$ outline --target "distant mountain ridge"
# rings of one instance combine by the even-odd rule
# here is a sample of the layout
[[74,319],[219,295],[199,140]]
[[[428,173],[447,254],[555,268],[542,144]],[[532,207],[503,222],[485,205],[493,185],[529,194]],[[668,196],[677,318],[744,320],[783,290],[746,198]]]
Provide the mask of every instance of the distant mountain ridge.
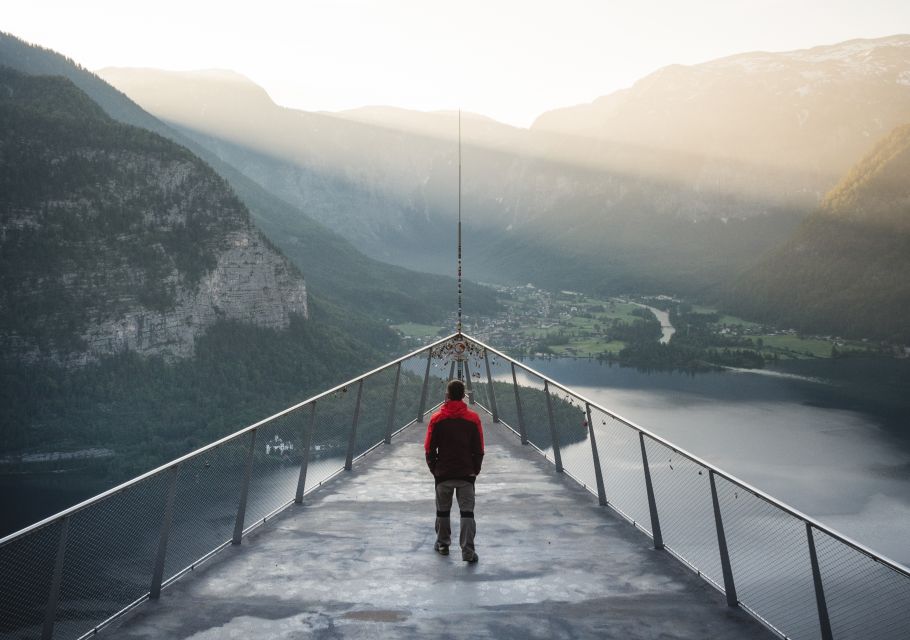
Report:
[[816,212],[811,215],[788,242],[768,255],[758,266],[745,274],[729,296],[731,304],[753,316],[765,318],[784,325],[854,337],[871,337],[906,343],[910,342],[910,327],[905,314],[910,305],[910,128],[909,124],[897,128],[849,171]]
[[0,66],[0,112],[5,126],[0,131],[0,256],[2,285],[0,338],[6,357],[47,358],[69,364],[81,364],[124,351],[177,358],[192,355],[196,338],[218,320],[237,319],[262,327],[287,328],[292,315],[308,316],[306,286],[299,272],[267,243],[250,222],[248,212],[221,178],[186,150],[157,135],[112,120],[88,96],[63,77],[30,77]]
[[[463,204],[468,264],[491,280],[535,283],[554,288],[586,288],[603,293],[627,291],[669,291],[711,298],[788,239],[799,222],[820,204],[845,173],[889,131],[910,119],[910,36],[901,35],[873,40],[858,40],[791,52],[742,54],[697,65],[665,67],[624,90],[586,105],[543,114],[528,132],[481,120],[465,119]],[[270,106],[254,118],[238,113],[212,89],[210,104],[231,121],[230,134],[219,133],[211,118],[180,105],[179,96],[190,80],[172,75],[170,112],[179,118],[174,124],[271,191],[309,211],[368,252],[413,267],[433,270],[448,243],[444,232],[454,211],[455,118],[374,107],[351,113],[313,115]],[[291,127],[281,145],[269,150],[263,141],[281,135],[270,127],[284,117]],[[147,92],[140,73],[129,90],[142,102]]]
[[[273,104],[261,111],[250,111],[245,101],[239,109],[222,96],[229,87],[218,79],[202,81],[198,74],[120,70],[112,71],[108,77],[146,106],[168,100],[169,123],[267,190],[292,203],[351,240],[367,254],[425,271],[450,272],[451,239],[457,196],[457,121],[454,113],[425,114],[387,108],[369,108],[354,114],[326,115],[292,111]],[[666,287],[658,270],[647,265],[652,254],[663,263],[669,255],[664,237],[705,235],[700,228],[679,229],[689,217],[675,212],[690,192],[647,175],[633,175],[575,163],[573,159],[549,154],[550,137],[528,137],[530,133],[474,116],[463,118],[465,258],[472,277],[501,281],[533,282],[557,288],[572,285],[563,278],[581,264],[592,276],[583,279],[605,290],[626,287]],[[752,240],[732,238],[731,227],[713,226],[710,249],[696,244],[683,255],[722,254],[738,262],[754,252]],[[681,272],[697,273],[694,289],[716,279],[714,257],[706,269],[672,266],[669,279],[679,285]],[[758,223],[757,239],[783,239],[793,222],[783,219]],[[205,112],[181,99],[184,92],[193,95],[208,88]],[[615,256],[607,273],[590,252],[605,253]],[[634,238],[635,245],[628,251],[616,245],[616,240]],[[547,255],[552,272],[541,269],[541,255]],[[270,149],[267,140],[281,140]],[[722,235],[733,241],[716,241]]]
[[905,121],[910,110],[910,34],[868,40],[856,40],[783,53],[745,53],[690,66],[674,65],[662,68],[627,89],[599,98],[590,104],[556,110],[540,115],[531,130],[595,141],[584,149],[594,159],[613,153],[629,153],[624,144],[648,152],[666,174],[706,186],[720,182],[732,190],[750,194],[765,194],[773,200],[814,207],[850,166],[871,149],[877,140]]

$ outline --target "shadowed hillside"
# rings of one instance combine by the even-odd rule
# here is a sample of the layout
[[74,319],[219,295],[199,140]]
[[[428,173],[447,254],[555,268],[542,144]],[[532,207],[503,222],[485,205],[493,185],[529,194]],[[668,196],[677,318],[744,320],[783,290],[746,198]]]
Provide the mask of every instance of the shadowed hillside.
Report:
[[827,196],[821,208],[812,215],[783,247],[767,256],[762,263],[742,278],[730,297],[731,303],[746,313],[786,325],[850,336],[873,337],[904,342],[910,341],[910,327],[905,314],[910,305],[910,124],[896,129],[859,162]]

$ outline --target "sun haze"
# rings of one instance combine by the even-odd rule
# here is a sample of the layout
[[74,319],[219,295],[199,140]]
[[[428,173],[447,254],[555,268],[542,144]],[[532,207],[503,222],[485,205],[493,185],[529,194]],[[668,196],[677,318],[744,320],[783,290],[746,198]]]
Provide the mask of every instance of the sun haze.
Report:
[[691,64],[744,51],[798,49],[860,37],[876,37],[910,31],[910,3],[899,1],[810,0],[806,2],[706,0],[684,2],[596,2],[588,0],[534,1],[522,0],[434,2],[423,0],[311,0],[293,3],[269,0],[253,3],[163,0],[154,4],[99,0],[76,3],[58,0],[33,0],[5,6],[3,29],[29,41],[62,52],[89,69],[108,67],[147,67],[178,70],[219,68],[237,71],[264,87],[278,104],[301,109],[330,111],[380,104],[423,110],[463,108],[518,126],[528,126],[543,110],[580,103],[628,86],[641,77],[667,64]]

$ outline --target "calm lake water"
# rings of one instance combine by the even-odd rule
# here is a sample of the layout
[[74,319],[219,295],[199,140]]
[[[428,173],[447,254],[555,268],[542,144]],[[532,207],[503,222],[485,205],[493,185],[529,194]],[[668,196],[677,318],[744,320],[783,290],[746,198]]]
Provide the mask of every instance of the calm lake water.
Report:
[[613,411],[894,560],[910,566],[910,403],[907,398],[910,364],[905,361],[875,360],[809,360],[784,363],[763,372],[729,371],[693,375],[662,372],[647,373],[588,360],[554,359],[526,361],[531,366]]

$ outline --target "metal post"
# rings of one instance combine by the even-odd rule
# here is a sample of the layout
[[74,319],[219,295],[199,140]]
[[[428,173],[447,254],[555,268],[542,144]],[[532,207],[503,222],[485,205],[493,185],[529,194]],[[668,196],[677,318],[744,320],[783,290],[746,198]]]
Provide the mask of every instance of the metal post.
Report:
[[822,640],[833,640],[832,631],[830,623],[817,555],[811,523],[806,522],[806,531],[815,591],[821,635]]
[[251,429],[249,446],[246,459],[244,475],[243,480],[233,536],[232,540],[232,544],[237,545],[241,544],[248,494],[254,450],[256,434],[257,429]]
[[713,470],[709,470],[709,477],[718,542],[726,598],[728,606],[734,607],[738,606],[738,600],[736,592],[725,534],[716,486],[715,475]]
[[484,353],[484,359],[488,382],[489,396],[491,407],[492,419],[494,423],[498,423],[499,419],[497,406],[495,396],[489,361],[488,351],[485,348]]
[[149,599],[154,600],[159,599],[163,577],[170,531],[172,524],[179,464],[175,464],[169,471],[168,487],[163,515],[158,547],[151,585]]
[[465,379],[467,396],[469,405],[474,405],[475,403],[472,380],[468,360],[467,362],[467,358],[464,362]]
[[545,394],[549,425],[556,469],[557,472],[562,472],[563,468],[561,460],[560,446],[557,432],[555,422],[551,396],[549,392],[548,382],[544,380],[544,394]]
[[345,465],[345,470],[351,471],[352,467],[353,458],[356,441],[356,437],[359,418],[364,380],[362,378],[359,382],[356,401],[349,440]]
[[50,640],[53,636],[58,601],[62,580],[62,575],[67,544],[69,523],[70,519],[69,516],[64,516],[61,521],[61,526],[51,584],[45,613],[45,617],[42,632],[42,640]]
[[455,375],[455,370],[456,362],[453,360],[450,365],[449,373],[448,378],[446,382],[453,380]]
[[661,533],[655,498],[649,466],[644,439],[644,434],[639,430],[639,436],[646,487],[652,531],[655,549],[663,549],[664,546]]
[[527,445],[528,443],[527,435],[524,422],[523,413],[516,376],[515,364],[511,362],[511,367],[513,382],[513,387],[517,411],[518,427],[522,445]]
[[431,363],[432,361],[432,351],[428,355],[425,373],[417,416],[416,418],[417,422],[423,422],[424,418],[426,404]]
[[394,386],[393,390],[386,434],[384,442],[387,444],[391,444],[392,434],[396,409],[401,371],[401,363],[399,362],[397,366]]
[[588,427],[589,437],[592,451],[592,455],[599,502],[600,506],[606,506],[607,502],[603,477],[595,435],[591,412],[591,408],[590,404],[586,402],[586,416]]
[[316,416],[317,402],[313,401],[311,405],[311,410],[309,424],[309,428],[304,427],[302,435],[303,449],[301,453],[301,464],[296,492],[295,493],[295,504],[302,504],[305,490],[306,479],[308,468],[308,463],[309,455],[316,426]]

